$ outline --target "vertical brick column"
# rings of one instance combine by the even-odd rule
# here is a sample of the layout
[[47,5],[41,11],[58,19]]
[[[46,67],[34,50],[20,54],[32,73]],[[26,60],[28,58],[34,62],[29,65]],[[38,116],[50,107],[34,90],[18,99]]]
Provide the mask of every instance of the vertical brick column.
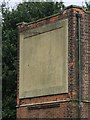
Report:
[[78,73],[77,69],[78,71],[77,66],[77,56],[76,58],[77,54],[77,21],[76,14],[75,14],[73,9],[71,7],[70,9],[66,9],[68,10],[66,11],[68,15],[69,23],[69,31],[68,36],[69,34],[68,38],[69,36],[68,47],[69,51],[68,52],[68,60],[69,58],[68,63],[68,73],[69,71],[68,76],[69,77],[68,80],[69,84],[68,89],[69,87],[69,93],[71,101],[69,108],[70,108],[69,113],[70,111],[70,116],[68,116],[72,118],[76,118],[78,117],[78,113],[77,110],[78,112],[78,106],[77,108],[78,104],[77,101],[76,101],[78,97],[78,78],[77,73]]

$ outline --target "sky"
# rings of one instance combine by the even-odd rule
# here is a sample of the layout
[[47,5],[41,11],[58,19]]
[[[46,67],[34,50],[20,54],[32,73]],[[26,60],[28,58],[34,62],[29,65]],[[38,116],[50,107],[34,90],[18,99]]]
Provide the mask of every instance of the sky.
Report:
[[[76,5],[81,6],[85,3],[85,1],[89,2],[90,0],[62,0],[66,6],[72,5]],[[13,8],[14,7],[19,3],[23,1],[25,1],[25,0],[4,0],[5,1],[8,3],[8,6]],[[56,1],[62,1],[60,0],[53,0]],[[1,0],[2,3],[3,0],[2,0]],[[26,0],[26,3],[27,1],[29,0]],[[37,1],[39,0],[35,0]]]

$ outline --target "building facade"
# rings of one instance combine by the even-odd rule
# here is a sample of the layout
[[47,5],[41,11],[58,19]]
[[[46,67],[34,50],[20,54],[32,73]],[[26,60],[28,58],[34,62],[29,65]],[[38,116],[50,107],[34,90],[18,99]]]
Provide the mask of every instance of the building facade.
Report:
[[19,34],[18,53],[18,67],[17,90],[17,118],[53,118],[51,119],[58,118],[90,118],[90,92],[89,94],[90,88],[90,72],[89,74],[90,68],[90,13],[85,11],[81,8],[76,6],[69,6],[64,10],[62,14],[59,13],[49,17],[30,23],[19,23],[18,26]]

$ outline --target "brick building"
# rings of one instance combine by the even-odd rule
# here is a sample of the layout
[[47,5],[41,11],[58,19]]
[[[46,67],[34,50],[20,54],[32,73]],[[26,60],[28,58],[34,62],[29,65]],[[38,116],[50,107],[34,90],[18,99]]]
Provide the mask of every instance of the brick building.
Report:
[[[85,11],[80,7],[74,6],[69,6],[64,10],[62,14],[60,13],[54,15],[46,18],[41,19],[37,21],[30,23],[20,23],[18,24],[19,34],[20,40],[19,38],[18,54],[19,52],[18,59],[18,69],[17,90],[17,118],[50,118],[90,118],[90,92],[89,94],[90,88],[90,72],[89,74],[90,68],[90,13]],[[34,66],[38,66],[39,62],[37,64],[32,61],[37,62],[34,59],[38,59],[38,61],[40,61],[41,63],[46,61],[48,59],[44,58],[42,58],[46,60],[45,61],[41,61],[40,60],[37,55],[37,53],[35,58],[32,54],[34,53],[34,45],[36,45],[40,47],[36,49],[42,48],[40,50],[40,55],[43,57],[42,53],[44,53],[43,50],[45,49],[45,55],[48,57],[46,50],[48,49],[48,51],[53,50],[52,47],[55,48],[49,39],[48,44],[43,39],[44,39],[43,33],[47,33],[46,35],[48,40],[51,36],[49,35],[53,35],[52,40],[56,46],[55,50],[57,51],[63,51],[64,56],[63,54],[62,60],[60,59],[61,63],[64,61],[65,65],[60,68],[63,69],[63,73],[61,70],[61,76],[57,77],[59,69],[55,67],[59,65],[57,60],[57,64],[53,65],[53,61],[50,59],[52,63],[51,67],[54,66],[56,71],[52,74],[50,73],[51,77],[46,71],[46,75],[50,77],[49,78],[47,76],[45,80],[50,79],[55,77],[53,75],[57,76],[56,77],[57,81],[53,84],[47,82],[48,85],[44,88],[44,85],[46,85],[46,83],[41,87],[41,84],[37,82],[36,84],[39,84],[41,88],[43,89],[39,90],[35,88],[39,87],[29,79],[37,78],[42,80],[40,76],[39,78],[37,77],[41,75],[44,80],[42,73],[43,75],[44,73],[42,71],[38,72],[35,73],[35,70],[37,70],[37,68],[33,68]],[[29,40],[28,39],[29,36],[31,41],[30,45],[31,44],[33,44],[33,49],[31,45],[30,48],[31,46],[29,53],[33,56],[32,60],[27,56],[30,54],[26,54],[25,51],[28,52],[28,50],[24,49],[23,48],[24,45],[26,49],[29,45],[28,41],[27,44],[24,42]],[[52,32],[58,28],[62,41],[59,41],[62,43],[63,47],[60,46],[60,48],[53,37],[56,35],[56,40],[58,43],[57,35],[59,35],[56,30],[56,33]],[[33,62],[32,63],[31,66],[27,65],[28,61],[27,59],[25,62],[27,64],[23,65],[25,60],[22,60],[26,57]],[[33,41],[36,41],[36,38],[33,38],[33,36],[38,36],[39,33],[41,35],[38,39],[40,44],[33,43]],[[49,90],[49,85],[54,87],[54,84],[56,84],[55,90],[54,90],[50,88]],[[59,54],[54,58],[50,53],[52,60],[58,58],[56,57],[61,58],[61,56],[59,57],[58,56]],[[34,91],[30,90],[30,85],[28,85],[28,82],[31,82],[32,86],[31,86]],[[28,77],[30,71],[30,69],[32,73],[33,74]],[[57,88],[57,83],[58,85],[60,81],[60,85],[58,90]],[[36,77],[34,77],[33,71],[36,75],[36,73],[38,73]],[[43,43],[39,41],[39,38],[42,39]],[[44,48],[44,44],[45,45],[49,46],[49,47]],[[23,90],[29,90],[30,94],[26,91]],[[51,68],[48,69],[53,72]],[[63,80],[61,84],[60,79]],[[51,49],[49,49],[50,45],[51,45]],[[32,64],[35,64],[33,67]],[[46,70],[46,64],[44,67],[45,67]],[[37,30],[39,31],[37,34]],[[33,85],[35,85],[34,89]],[[32,72],[31,67],[33,70]],[[64,41],[65,43],[62,42]],[[65,47],[64,49],[62,48]],[[56,51],[51,51],[54,52]]]

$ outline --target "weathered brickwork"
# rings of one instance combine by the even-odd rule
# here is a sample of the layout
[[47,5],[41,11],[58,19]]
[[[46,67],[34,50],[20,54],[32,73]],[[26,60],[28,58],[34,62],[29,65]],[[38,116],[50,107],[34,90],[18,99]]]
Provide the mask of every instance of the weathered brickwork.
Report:
[[81,50],[82,64],[81,62],[82,66],[82,74],[81,72],[82,76],[82,117],[87,118],[89,117],[90,118],[89,114],[90,112],[90,15],[88,12],[86,15],[86,13],[82,15],[81,24],[81,45],[82,49],[81,47],[82,52]]
[[[20,99],[19,98],[19,77],[18,75],[17,82],[17,118],[79,118],[77,117],[86,118],[90,118],[90,114],[89,116],[90,110],[90,92],[89,94],[90,88],[90,73],[89,75],[90,67],[90,14],[84,11],[82,8],[72,6],[70,7],[69,7],[61,14],[54,15],[50,17],[46,18],[30,24],[23,24],[25,23],[18,24],[19,32],[21,32],[28,29],[32,29],[36,27],[44,25],[44,24],[53,23],[59,20],[61,20],[67,18],[68,18],[68,93],[57,95],[47,96],[34,98]],[[81,75],[82,85],[81,89],[82,101],[80,106],[81,110],[80,114],[79,111],[79,106],[78,101],[79,93],[78,74],[79,70],[78,69],[78,27],[76,14],[78,11],[81,15],[80,21],[81,41]],[[46,102],[50,102],[51,101],[59,101],[58,103],[56,102],[49,104],[33,106],[25,106],[20,107],[20,105],[26,104],[30,104]],[[18,62],[18,67],[19,65],[19,60]],[[19,51],[19,47],[18,45],[18,49]]]

